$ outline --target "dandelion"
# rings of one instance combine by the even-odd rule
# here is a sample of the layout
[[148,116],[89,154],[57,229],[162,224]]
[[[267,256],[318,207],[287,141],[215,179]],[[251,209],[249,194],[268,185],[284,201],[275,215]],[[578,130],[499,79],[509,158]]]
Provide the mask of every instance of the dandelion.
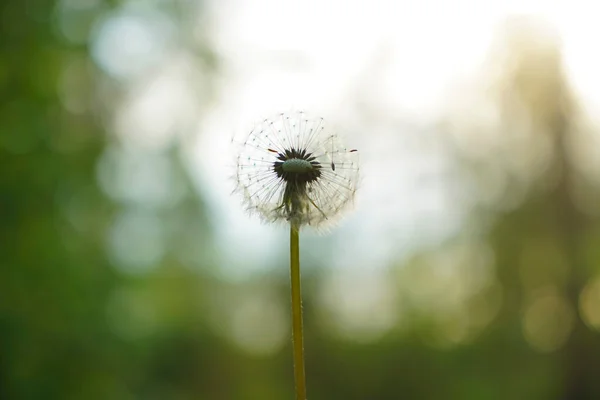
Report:
[[238,189],[243,192],[245,203],[249,210],[257,213],[266,221],[287,221],[298,227],[305,225],[320,227],[333,223],[354,198],[359,173],[356,150],[344,148],[336,134],[327,130],[323,118],[309,119],[303,111],[289,114],[283,113],[272,119],[265,119],[252,130],[246,139],[237,159],[237,175]]
[[294,369],[297,400],[306,399],[299,255],[299,229],[303,226],[323,227],[335,221],[353,200],[357,185],[359,168],[357,150],[344,147],[336,134],[326,128],[324,118],[309,118],[304,112],[280,113],[276,118],[264,120],[251,131],[245,140],[237,159],[237,178],[238,190],[243,193],[245,204],[250,211],[258,214],[265,220],[270,222],[285,221],[290,224],[290,250],[292,317],[292,337],[294,356]]

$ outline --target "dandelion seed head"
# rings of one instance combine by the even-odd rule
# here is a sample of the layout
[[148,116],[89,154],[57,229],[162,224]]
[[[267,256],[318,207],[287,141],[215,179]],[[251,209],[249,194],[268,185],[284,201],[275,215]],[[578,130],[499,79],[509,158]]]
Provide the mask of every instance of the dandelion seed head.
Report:
[[257,214],[267,222],[288,221],[296,226],[309,225],[315,227],[323,227],[336,221],[347,207],[351,204],[355,194],[359,176],[358,154],[356,150],[345,148],[337,134],[327,127],[324,118],[312,118],[300,110],[299,112],[281,113],[271,118],[264,119],[253,128],[241,144],[237,158],[237,190],[242,193],[248,210]]

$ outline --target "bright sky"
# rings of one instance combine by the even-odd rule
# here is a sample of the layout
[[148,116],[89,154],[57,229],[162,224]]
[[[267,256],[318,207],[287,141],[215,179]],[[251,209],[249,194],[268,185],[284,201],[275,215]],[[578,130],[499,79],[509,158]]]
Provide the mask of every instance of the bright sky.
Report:
[[[445,0],[411,1],[348,1],[344,0],[291,2],[275,0],[243,1],[244,0],[215,1],[212,7],[216,17],[213,36],[226,65],[220,102],[204,128],[205,132],[222,132],[203,136],[196,158],[204,168],[219,164],[226,149],[231,121],[250,123],[277,110],[299,107],[331,115],[347,132],[348,139],[361,153],[364,186],[358,194],[358,207],[341,229],[342,238],[336,261],[347,268],[377,267],[393,251],[409,251],[412,247],[441,240],[458,231],[464,210],[449,197],[443,179],[448,166],[443,153],[427,142],[427,133],[409,126],[431,126],[446,110],[449,92],[456,84],[482,74],[481,68],[495,34],[508,14],[533,13],[555,25],[563,39],[568,69],[579,93],[592,106],[600,105],[600,60],[589,55],[595,38],[600,37],[600,28],[592,19],[595,14],[586,1],[449,1]],[[237,199],[228,197],[217,220],[225,221],[223,236],[242,243],[248,237],[267,237],[281,234],[236,211]],[[353,115],[356,101],[361,101],[381,113],[381,126],[365,125],[365,120]],[[212,173],[203,176],[225,196],[224,179]],[[399,127],[390,123],[399,114],[406,116],[408,127],[403,128],[401,140],[395,132]],[[261,244],[268,253],[272,241],[251,242],[251,249],[262,259]],[[357,98],[356,90],[365,86],[369,98]],[[247,129],[235,127],[234,131],[245,133]],[[418,184],[425,177],[430,184]]]
[[[501,22],[511,14],[535,14],[554,24],[562,38],[569,76],[590,111],[600,108],[600,58],[594,56],[595,41],[600,35],[595,3],[584,0],[557,1],[527,0],[495,1],[486,0],[468,1],[306,0],[299,2],[275,0],[214,0],[208,4],[210,17],[200,19],[223,62],[216,88],[217,102],[207,103],[188,82],[202,82],[202,77],[189,53],[177,43],[174,21],[143,2],[132,2],[100,23],[91,49],[97,63],[109,74],[129,84],[131,89],[113,125],[125,143],[155,151],[168,145],[174,131],[195,130],[198,138],[187,140],[189,166],[213,209],[213,217],[230,270],[223,272],[234,280],[254,272],[237,264],[262,266],[274,249],[285,245],[283,229],[266,226],[242,211],[238,197],[231,196],[234,156],[230,137],[246,134],[254,122],[279,111],[299,108],[325,116],[340,128],[350,146],[360,149],[363,184],[358,193],[357,206],[326,241],[339,254],[332,263],[348,268],[379,267],[389,257],[410,254],[411,249],[440,241],[458,232],[467,206],[457,204],[445,179],[450,161],[437,143],[431,129],[446,110],[454,87],[482,73],[482,64]],[[171,189],[150,179],[144,180],[150,193],[169,193]],[[360,115],[361,106],[373,115]]]
[[[166,250],[164,236],[167,228],[156,210],[175,206],[185,193],[184,185],[177,181],[164,151],[181,132],[186,163],[210,209],[217,236],[222,278],[235,282],[273,268],[286,255],[287,228],[264,225],[243,211],[239,197],[232,196],[235,155],[231,137],[243,138],[255,122],[278,112],[298,108],[326,117],[360,154],[362,182],[357,194],[357,207],[327,236],[319,237],[307,232],[303,237],[302,259],[318,259],[331,267],[319,284],[323,309],[334,311],[325,318],[350,337],[372,340],[403,321],[398,305],[398,277],[389,278],[386,263],[463,232],[463,223],[475,196],[452,179],[452,162],[435,126],[458,102],[467,119],[472,108],[459,102],[470,95],[460,90],[481,84],[490,47],[507,16],[518,14],[535,15],[553,25],[561,39],[566,71],[590,118],[600,114],[600,59],[594,51],[600,32],[598,6],[587,0],[552,1],[536,0],[421,0],[306,0],[299,2],[276,0],[209,0],[208,18],[203,12],[194,21],[194,2],[186,2],[195,31],[208,34],[221,60],[216,83],[205,80],[205,72],[178,35],[178,22],[156,8],[156,2],[132,1],[110,13],[97,25],[90,48],[96,64],[127,89],[111,127],[120,140],[99,160],[98,179],[106,193],[127,205],[116,218],[106,244],[115,266],[133,274],[158,266]],[[422,266],[416,276],[401,280],[403,294],[446,321],[463,321],[447,330],[449,342],[458,343],[468,337],[468,324],[486,325],[498,311],[502,295],[488,300],[478,323],[460,305],[473,292],[494,283],[493,255],[487,244],[476,240],[434,253],[431,267]],[[238,344],[249,338],[267,338],[244,346],[259,352],[274,352],[287,341],[286,311],[260,289],[252,296],[244,296],[232,310],[231,333]],[[567,339],[571,315],[558,294],[548,293],[525,312],[524,335],[545,350],[557,348]],[[56,13],[62,35],[75,44],[83,39],[76,25],[68,24],[83,7],[99,7],[97,0],[63,0]],[[66,109],[80,111],[77,79],[85,64],[68,65],[59,89]],[[561,331],[549,339],[536,337],[542,310],[553,320],[561,316]],[[600,317],[592,312],[598,283],[585,293],[587,316],[597,326]],[[197,236],[189,235],[190,267],[199,248]],[[484,193],[489,196],[502,191],[501,178]],[[215,98],[204,98],[208,86],[214,88]],[[312,244],[324,244],[327,255],[315,254],[320,249]]]

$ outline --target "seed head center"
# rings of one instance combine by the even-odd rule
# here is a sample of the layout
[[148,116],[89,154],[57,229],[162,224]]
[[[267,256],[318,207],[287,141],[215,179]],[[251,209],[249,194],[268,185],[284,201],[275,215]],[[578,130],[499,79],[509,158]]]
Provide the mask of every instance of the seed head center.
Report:
[[283,162],[281,166],[284,172],[293,173],[307,173],[313,170],[313,165],[309,161],[302,159],[295,158],[291,158]]
[[312,154],[303,150],[292,149],[277,153],[277,160],[273,164],[273,169],[279,178],[288,183],[292,182],[296,185],[304,185],[310,182],[316,181],[321,175],[321,165]]

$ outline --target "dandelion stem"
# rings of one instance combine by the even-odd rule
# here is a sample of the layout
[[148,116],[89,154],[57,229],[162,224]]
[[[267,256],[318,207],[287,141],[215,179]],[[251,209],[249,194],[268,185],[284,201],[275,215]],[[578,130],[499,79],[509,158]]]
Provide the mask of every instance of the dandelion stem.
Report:
[[296,397],[297,400],[306,400],[306,389],[304,359],[303,334],[302,307],[300,273],[299,250],[299,227],[293,223],[290,223],[290,247],[291,287],[292,309],[292,335]]

